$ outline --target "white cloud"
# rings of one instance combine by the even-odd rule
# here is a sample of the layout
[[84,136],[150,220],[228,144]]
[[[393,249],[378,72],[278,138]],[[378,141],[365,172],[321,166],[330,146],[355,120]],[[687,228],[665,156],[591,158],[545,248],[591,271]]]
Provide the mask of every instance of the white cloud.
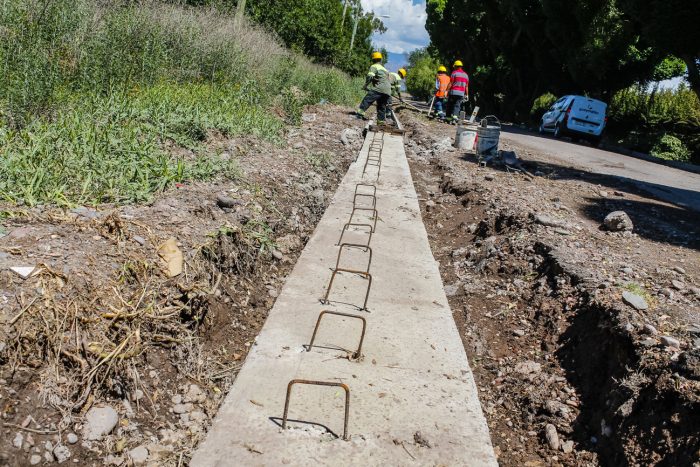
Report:
[[374,34],[373,41],[378,47],[385,47],[389,52],[402,53],[409,52],[417,48],[426,46],[429,42],[429,37],[425,29],[426,15],[424,2],[415,4],[410,0],[361,0],[362,6],[366,11],[372,11],[378,16],[387,15],[391,18],[381,18],[388,30],[383,34]]

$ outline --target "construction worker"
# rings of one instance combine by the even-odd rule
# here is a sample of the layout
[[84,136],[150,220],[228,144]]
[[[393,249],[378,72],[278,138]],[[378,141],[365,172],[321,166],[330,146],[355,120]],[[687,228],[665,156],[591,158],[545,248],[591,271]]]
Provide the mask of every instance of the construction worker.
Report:
[[440,119],[444,119],[446,115],[445,112],[446,101],[449,87],[451,80],[450,76],[447,75],[447,70],[445,66],[441,65],[438,68],[435,84],[436,91],[434,97],[434,101],[435,115]]
[[363,89],[368,92],[362,101],[356,113],[360,118],[366,119],[366,111],[373,103],[377,102],[377,125],[385,124],[387,106],[390,102],[392,87],[388,70],[382,65],[383,55],[379,52],[374,52],[371,57],[373,62],[367,75],[365,85]]
[[406,70],[404,68],[400,68],[397,73],[390,73],[390,77],[392,89],[392,96],[396,96],[400,100],[402,99],[401,92],[401,85],[407,74]]
[[392,92],[389,102],[387,106],[387,116],[392,116],[392,98],[397,97],[402,102],[401,89],[402,82],[405,78],[407,73],[404,68],[400,68],[397,73],[391,72],[390,75],[391,90]]
[[450,83],[448,93],[448,110],[450,114],[449,120],[451,124],[455,124],[458,122],[462,104],[468,97],[469,78],[466,72],[462,69],[463,64],[460,60],[456,60],[453,65],[453,70],[450,79]]

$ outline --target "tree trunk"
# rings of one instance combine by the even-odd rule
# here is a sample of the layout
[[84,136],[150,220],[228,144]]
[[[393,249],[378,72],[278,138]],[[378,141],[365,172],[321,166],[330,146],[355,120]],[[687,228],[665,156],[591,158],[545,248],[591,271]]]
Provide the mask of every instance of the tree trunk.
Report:
[[698,64],[698,57],[692,57],[684,56],[683,59],[686,64],[688,71],[688,79],[691,88],[696,94],[700,99],[700,67]]

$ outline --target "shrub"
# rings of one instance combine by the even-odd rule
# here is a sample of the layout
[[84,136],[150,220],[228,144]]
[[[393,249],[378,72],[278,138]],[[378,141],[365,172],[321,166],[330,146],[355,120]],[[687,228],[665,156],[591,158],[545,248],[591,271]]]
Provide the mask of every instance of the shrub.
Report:
[[530,116],[533,123],[539,124],[542,117],[554,103],[558,99],[555,95],[551,93],[545,93],[534,100],[533,104],[530,111]]
[[671,160],[687,161],[690,160],[690,152],[681,140],[674,136],[669,134],[664,134],[654,146],[650,152],[652,156],[664,159]]
[[406,79],[406,84],[407,90],[414,98],[422,100],[430,100],[434,94],[436,74],[439,63],[437,59],[431,56],[427,49],[420,49],[410,54],[408,72]]

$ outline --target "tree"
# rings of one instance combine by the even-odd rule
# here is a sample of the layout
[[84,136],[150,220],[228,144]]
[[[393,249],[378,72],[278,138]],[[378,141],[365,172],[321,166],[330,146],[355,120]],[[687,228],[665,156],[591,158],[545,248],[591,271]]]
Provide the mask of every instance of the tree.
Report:
[[[336,66],[353,74],[361,74],[367,67],[368,57],[372,50],[371,36],[376,31],[385,32],[384,24],[371,13],[364,12],[358,1],[347,5],[346,21],[342,21],[344,6],[339,0],[248,0],[246,8],[247,13],[255,20],[270,27],[288,47],[305,54],[321,63]],[[353,18],[357,18],[357,27],[352,51],[349,49],[354,23]]]
[[545,93],[585,93],[608,100],[615,91],[637,82],[650,79],[657,67],[669,54],[668,50],[659,48],[643,34],[625,11],[620,8],[617,0],[495,0],[487,2],[476,0],[427,0],[428,20],[426,26],[432,42],[443,59],[461,58],[472,78],[472,90],[481,106],[511,118],[526,117],[535,98]]
[[408,59],[408,72],[406,80],[407,91],[415,98],[423,100],[428,100],[433,96],[437,69],[439,63],[437,59],[431,55],[427,48],[421,48],[410,53]]
[[688,80],[694,92],[700,97],[700,3],[696,0],[620,0],[620,7],[632,20],[636,29],[655,47],[669,55],[673,55],[682,59],[687,67]]

